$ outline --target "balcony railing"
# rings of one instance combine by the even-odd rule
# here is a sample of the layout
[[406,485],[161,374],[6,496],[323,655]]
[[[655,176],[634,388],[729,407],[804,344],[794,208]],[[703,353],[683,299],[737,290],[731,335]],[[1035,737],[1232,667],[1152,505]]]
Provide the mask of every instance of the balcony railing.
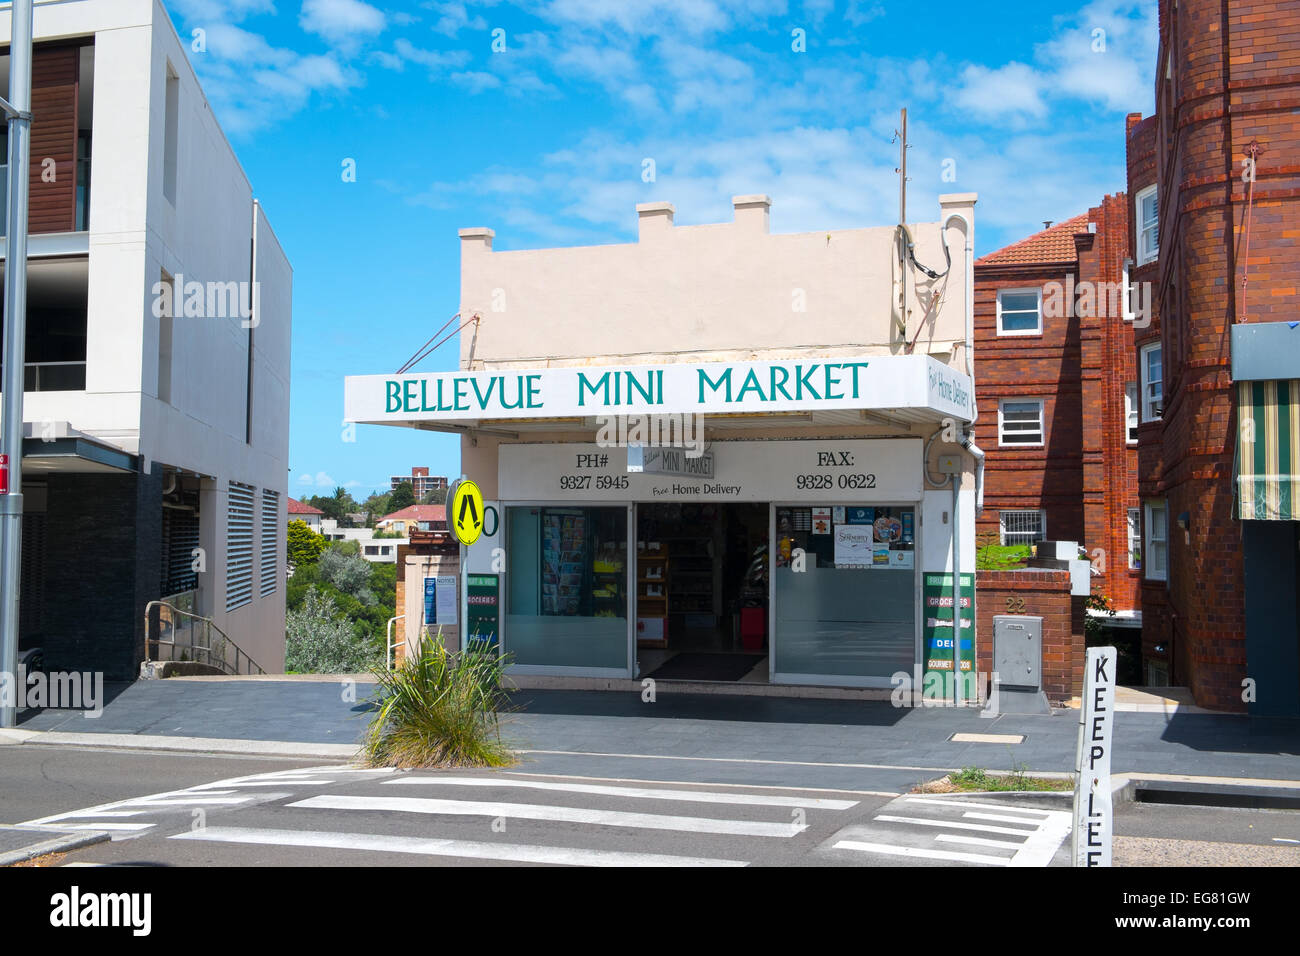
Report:
[[[24,372],[24,392],[81,391],[86,388],[86,361],[68,361],[66,362],[49,362],[25,363]],[[0,375],[4,365],[0,363]]]

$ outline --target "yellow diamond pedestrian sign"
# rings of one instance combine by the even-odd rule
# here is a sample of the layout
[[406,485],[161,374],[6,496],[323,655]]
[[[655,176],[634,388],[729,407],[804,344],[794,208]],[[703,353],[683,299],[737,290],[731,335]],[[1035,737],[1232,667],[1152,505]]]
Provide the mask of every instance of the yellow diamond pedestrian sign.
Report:
[[448,502],[448,526],[454,538],[464,545],[472,545],[483,532],[485,512],[482,494],[476,483],[468,479],[462,479],[453,486],[451,496]]

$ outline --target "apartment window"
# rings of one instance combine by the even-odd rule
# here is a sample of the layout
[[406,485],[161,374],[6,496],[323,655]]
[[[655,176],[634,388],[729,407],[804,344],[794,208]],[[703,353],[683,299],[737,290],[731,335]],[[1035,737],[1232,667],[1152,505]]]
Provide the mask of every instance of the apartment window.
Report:
[[1167,506],[1166,502],[1147,502],[1145,506],[1145,537],[1143,557],[1146,578],[1156,580],[1167,580],[1168,566],[1168,539]]
[[1009,400],[1000,400],[998,413],[999,445],[1010,445],[1041,446],[1044,442],[1043,420],[1044,416],[1044,407],[1042,399],[1020,400]]
[[1141,378],[1141,418],[1143,422],[1155,421],[1161,418],[1163,397],[1162,392],[1163,383],[1162,350],[1159,342],[1142,347],[1139,354]]
[[1150,186],[1138,192],[1135,201],[1135,221],[1137,225],[1137,264],[1142,265],[1158,259],[1158,195],[1156,186]]
[[1042,333],[1041,289],[1024,289],[1022,290],[999,290],[997,298],[997,335],[1033,335]]
[[365,555],[378,556],[379,552],[378,546],[365,546]]
[[1138,386],[1136,382],[1128,382],[1125,386],[1126,439],[1128,443],[1135,443],[1138,439],[1137,431],[1139,423],[1138,402]]
[[166,199],[174,205],[176,200],[178,152],[179,100],[179,79],[169,61],[166,68],[164,133],[163,146],[163,192]]
[[1133,569],[1142,569],[1141,510],[1137,508],[1129,508],[1127,515],[1128,568]]
[[266,596],[274,592],[277,586],[279,565],[278,560],[279,531],[281,526],[280,495],[275,491],[264,489],[262,495],[260,556],[260,583],[259,596]]
[[232,481],[228,484],[227,499],[226,568],[226,610],[230,611],[250,603],[252,599],[254,546],[253,542],[254,518],[254,489],[250,486]]
[[1005,510],[999,512],[999,524],[1001,543],[1005,545],[1031,544],[1046,539],[1045,526],[1045,512],[1041,510]]
[[1122,265],[1122,276],[1121,274],[1123,321],[1135,321],[1135,316],[1131,278],[1132,259],[1124,258]]

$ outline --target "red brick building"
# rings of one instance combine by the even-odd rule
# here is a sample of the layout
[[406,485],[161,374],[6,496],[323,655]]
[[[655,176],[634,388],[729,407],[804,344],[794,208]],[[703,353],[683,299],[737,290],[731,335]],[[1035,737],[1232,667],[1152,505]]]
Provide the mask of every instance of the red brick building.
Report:
[[981,402],[976,441],[986,452],[985,509],[976,526],[981,542],[1012,544],[1046,540],[1073,540],[1085,547],[1093,563],[1093,594],[1107,597],[1118,613],[1107,622],[1131,632],[1139,626],[1140,552],[1136,548],[1137,515],[1134,326],[1143,322],[1123,293],[1127,270],[1128,200],[1123,194],[1108,196],[1090,210],[975,261],[975,354]]
[[1297,534],[1300,436],[1300,309],[1300,3],[1161,0],[1155,115],[1130,114],[1126,131],[1131,224],[1128,239],[1135,283],[1153,289],[1153,322],[1136,330],[1135,355],[1141,389],[1138,470],[1143,511],[1144,565],[1141,592],[1144,662],[1150,683],[1187,684],[1199,705],[1266,714],[1300,714],[1300,538]]

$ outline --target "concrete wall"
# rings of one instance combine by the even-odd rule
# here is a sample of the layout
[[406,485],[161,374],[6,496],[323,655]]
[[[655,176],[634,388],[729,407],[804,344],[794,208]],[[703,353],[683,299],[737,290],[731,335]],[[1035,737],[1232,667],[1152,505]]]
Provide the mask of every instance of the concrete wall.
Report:
[[[667,203],[640,205],[638,243],[495,252],[491,229],[462,229],[461,313],[466,318],[478,313],[480,325],[461,334],[462,369],[552,364],[616,364],[773,358],[778,356],[900,353],[904,345],[897,301],[900,291],[895,226],[776,235],[769,233],[766,197],[736,197],[734,222],[694,226],[673,226],[672,207]],[[954,265],[944,278],[935,283],[913,269],[906,270],[909,340],[921,332],[916,351],[949,357],[965,335],[965,227],[954,219],[943,232],[937,222],[913,225],[917,259],[941,273],[946,265],[941,242],[945,236]],[[962,194],[947,204],[943,212],[971,216],[974,194]],[[941,295],[933,314],[921,324],[934,289]]]
[[[200,577],[199,608],[267,670],[282,670],[284,650],[284,574],[274,592],[260,598],[262,489],[279,492],[277,568],[284,568],[292,286],[291,268],[189,64],[186,51],[158,0],[78,0],[36,4],[35,40],[93,34],[95,43],[92,181],[90,211],[86,391],[28,394],[24,418],[32,422],[61,421],[141,457],[141,471],[154,476],[166,465],[205,476],[201,493],[201,542],[207,567]],[[186,317],[178,302],[173,304],[170,400],[160,400],[160,320],[154,313],[155,285],[164,273],[187,282],[256,282],[261,293],[251,320],[231,314],[206,314]],[[226,613],[226,490],[233,479],[256,488],[254,601]],[[165,98],[169,72],[179,83],[175,197],[164,195]],[[160,535],[140,526],[139,547],[157,550]],[[0,43],[8,40],[8,11],[0,13]]]

